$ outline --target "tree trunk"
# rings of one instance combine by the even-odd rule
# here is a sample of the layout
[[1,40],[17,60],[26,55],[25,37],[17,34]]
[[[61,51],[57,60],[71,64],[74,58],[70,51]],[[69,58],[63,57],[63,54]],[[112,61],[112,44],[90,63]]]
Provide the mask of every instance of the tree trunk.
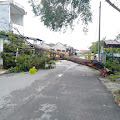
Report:
[[[24,39],[26,43],[30,45],[31,46],[33,47],[31,48],[27,48],[28,49],[34,49],[46,51],[60,56],[60,58],[64,59],[62,60],[67,60],[75,63],[85,65],[93,68],[99,70],[102,74],[102,76],[106,76],[107,72],[107,71],[104,67],[104,65],[100,62],[99,62],[96,60],[87,60],[79,58],[75,56],[70,56],[63,54],[65,53],[60,53],[49,49],[43,48],[37,45],[33,44],[32,44],[25,39]],[[22,49],[26,49],[26,48],[22,48]]]

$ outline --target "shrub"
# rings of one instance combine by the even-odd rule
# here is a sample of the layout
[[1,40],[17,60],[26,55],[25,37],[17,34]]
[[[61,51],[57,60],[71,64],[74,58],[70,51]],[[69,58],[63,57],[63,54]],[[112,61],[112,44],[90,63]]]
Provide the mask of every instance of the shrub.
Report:
[[116,81],[116,78],[115,80],[116,76],[117,75],[110,74],[109,79],[112,81]]
[[11,67],[15,67],[16,65],[16,61],[15,63],[16,58],[13,53],[7,53],[3,52],[2,51],[1,56],[3,59],[3,66],[6,70],[7,69]]
[[51,60],[45,64],[47,64],[47,65],[46,69],[50,69],[55,67],[55,61]]
[[119,94],[120,96],[120,90],[116,91],[114,91],[114,94]]
[[89,53],[88,56],[88,61],[90,59],[91,55]]
[[115,100],[118,104],[120,101],[120,96],[116,96],[118,97],[115,97]]
[[22,47],[30,47],[24,43],[22,39],[18,38],[18,36],[17,35],[12,33],[13,32],[9,32],[7,33],[9,36],[7,40],[4,44],[4,52],[2,52],[2,56],[4,64],[3,63],[3,67],[6,69],[9,69],[10,72],[25,72],[31,70],[29,69],[33,67],[33,66],[37,69],[45,69],[45,64],[47,63],[51,65],[51,64],[55,64],[53,62],[49,62],[52,57],[53,60],[54,56],[54,55],[50,53],[50,58],[47,57],[46,52],[41,53],[39,50],[36,54],[32,54],[34,53],[33,50],[23,49],[19,49],[19,53],[16,58],[16,56],[17,48]]
[[105,63],[105,67],[106,67],[111,70],[112,70],[112,66],[113,67],[115,71],[120,71],[120,64],[117,64],[113,62],[107,61]]

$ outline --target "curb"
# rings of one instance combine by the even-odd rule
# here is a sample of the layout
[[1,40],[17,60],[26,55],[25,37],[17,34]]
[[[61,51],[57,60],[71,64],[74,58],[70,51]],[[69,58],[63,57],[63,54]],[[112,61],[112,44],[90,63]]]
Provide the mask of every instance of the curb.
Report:
[[10,72],[7,70],[0,70],[0,75],[7,74]]
[[118,105],[119,106],[120,106],[120,102],[116,102],[116,100],[115,100],[117,96],[120,96],[114,93],[114,91],[116,91],[120,90],[120,84],[110,81],[110,79],[106,78],[100,78],[99,76],[99,79],[104,86],[109,90],[107,91],[110,91],[112,95],[114,100]]

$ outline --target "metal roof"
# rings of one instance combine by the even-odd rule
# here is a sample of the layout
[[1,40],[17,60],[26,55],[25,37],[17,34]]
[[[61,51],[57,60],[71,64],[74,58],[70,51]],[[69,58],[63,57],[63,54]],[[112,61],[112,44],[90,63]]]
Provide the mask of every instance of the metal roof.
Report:
[[120,40],[105,40],[104,43],[104,47],[107,48],[111,47],[114,48],[120,48]]
[[0,0],[0,4],[3,5],[8,5],[6,4],[10,5],[10,9],[12,14],[15,14],[26,15],[26,13],[23,6],[17,3],[13,0],[5,0],[7,1],[2,0],[1,2]]
[[[17,37],[21,38],[22,39],[26,38],[25,39],[40,41],[44,41],[38,38],[29,37],[25,36],[18,35]],[[0,33],[0,38],[7,38],[9,35],[2,33]]]
[[8,38],[8,35],[1,33],[0,34],[0,38]]

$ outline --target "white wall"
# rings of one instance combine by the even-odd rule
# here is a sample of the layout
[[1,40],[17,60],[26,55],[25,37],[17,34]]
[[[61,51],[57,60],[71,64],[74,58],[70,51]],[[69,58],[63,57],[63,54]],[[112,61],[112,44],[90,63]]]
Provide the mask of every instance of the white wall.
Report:
[[1,57],[1,52],[3,52],[3,40],[4,39],[0,38],[0,65],[3,65],[3,59]]
[[0,1],[0,32],[1,30],[8,31],[12,30],[13,32],[18,34],[18,32],[13,28],[17,28],[22,35],[24,32],[23,22],[24,16],[22,12],[21,14],[21,9],[18,8],[20,7],[12,6],[12,4],[9,4],[11,3],[7,1],[7,2]]
[[10,8],[9,4],[0,4],[0,30],[9,31],[10,27],[9,25],[10,21]]
[[10,17],[11,15],[11,23],[17,24],[18,25],[23,26],[23,15],[16,15],[11,13]]

